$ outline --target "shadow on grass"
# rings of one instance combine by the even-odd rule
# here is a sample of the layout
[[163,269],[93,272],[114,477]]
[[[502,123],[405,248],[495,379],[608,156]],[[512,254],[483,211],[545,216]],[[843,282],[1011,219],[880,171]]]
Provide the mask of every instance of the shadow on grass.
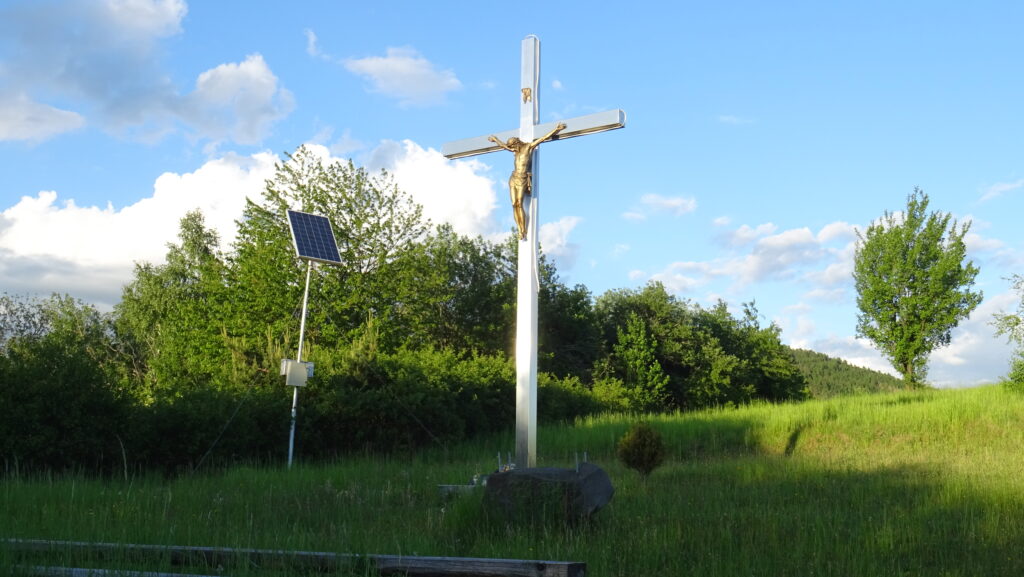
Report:
[[628,541],[616,547],[617,554],[599,559],[588,557],[593,575],[621,574],[778,575],[1024,575],[1024,532],[1017,521],[1024,517],[1024,502],[1019,497],[1009,500],[974,492],[934,467],[908,465],[865,472],[826,470],[798,459],[756,456],[699,463],[683,463],[654,474],[642,491],[620,495],[615,511],[617,519],[643,518],[623,535],[600,537]]
[[592,461],[615,460],[617,443],[632,425],[638,422],[647,422],[663,436],[669,460],[688,460],[709,457],[751,455],[761,452],[761,424],[753,419],[721,413],[710,415],[665,415],[621,416],[593,419],[570,426],[547,428],[542,431],[545,456],[555,459],[567,459],[571,463],[574,455],[587,451]]

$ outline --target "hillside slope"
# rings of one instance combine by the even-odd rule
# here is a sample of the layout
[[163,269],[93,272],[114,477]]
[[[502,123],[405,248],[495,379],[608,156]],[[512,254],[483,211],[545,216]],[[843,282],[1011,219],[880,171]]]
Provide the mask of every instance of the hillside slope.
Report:
[[852,365],[841,359],[831,357],[819,352],[793,348],[792,351],[798,367],[807,379],[809,388],[814,398],[828,398],[837,396],[863,393],[886,392],[901,390],[906,388],[902,380],[881,372]]

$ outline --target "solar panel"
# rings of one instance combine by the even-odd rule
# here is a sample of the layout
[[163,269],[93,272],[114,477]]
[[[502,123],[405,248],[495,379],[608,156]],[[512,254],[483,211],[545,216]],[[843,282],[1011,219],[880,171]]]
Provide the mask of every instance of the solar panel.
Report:
[[295,248],[298,256],[304,259],[333,264],[341,264],[340,256],[330,222],[327,217],[296,211],[288,210],[287,214]]

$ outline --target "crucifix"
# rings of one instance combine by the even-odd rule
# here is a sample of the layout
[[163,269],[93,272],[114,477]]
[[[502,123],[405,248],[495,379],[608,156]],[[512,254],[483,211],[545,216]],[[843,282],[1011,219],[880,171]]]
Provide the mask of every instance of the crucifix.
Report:
[[519,128],[495,134],[450,142],[442,146],[444,157],[454,159],[502,150],[512,151],[514,155],[514,169],[509,181],[510,193],[519,234],[517,270],[517,312],[515,357],[517,378],[516,393],[516,440],[515,461],[517,468],[536,467],[537,398],[538,256],[539,145],[546,140],[557,140],[625,127],[625,113],[621,110],[611,110],[569,119],[556,123],[539,124],[539,67],[540,43],[538,37],[530,35],[523,40],[520,90],[517,99],[521,100]]

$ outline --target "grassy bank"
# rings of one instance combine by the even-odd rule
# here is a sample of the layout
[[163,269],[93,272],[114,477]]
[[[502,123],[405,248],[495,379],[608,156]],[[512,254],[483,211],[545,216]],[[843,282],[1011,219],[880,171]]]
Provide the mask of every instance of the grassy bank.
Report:
[[462,481],[495,468],[495,451],[511,446],[511,438],[494,439],[414,456],[352,459],[326,466],[299,466],[290,471],[240,467],[223,473],[166,480],[155,478],[103,481],[69,477],[5,480],[0,487],[0,535],[8,537],[292,549],[362,553],[496,557],[586,561],[591,575],[1024,575],[1024,398],[992,387],[961,391],[928,391],[844,398],[790,405],[762,405],[648,419],[665,435],[670,459],[645,482],[614,460],[614,443],[634,420],[613,415],[540,430],[541,464],[570,466],[577,451],[608,470],[617,491],[613,503],[588,524],[571,528],[548,526],[510,528],[482,523],[473,497],[442,504],[436,485]]

